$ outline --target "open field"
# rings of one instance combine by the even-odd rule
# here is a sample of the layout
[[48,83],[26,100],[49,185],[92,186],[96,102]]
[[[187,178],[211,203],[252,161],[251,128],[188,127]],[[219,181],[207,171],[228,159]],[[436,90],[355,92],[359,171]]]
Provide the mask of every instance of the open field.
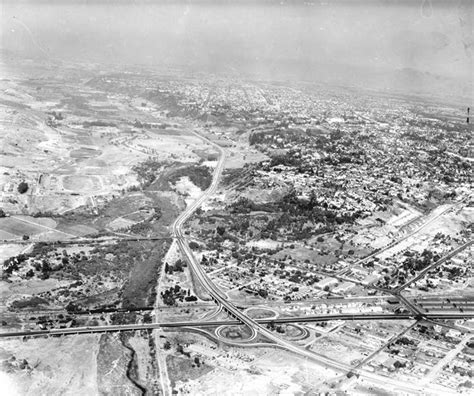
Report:
[[97,177],[89,176],[72,175],[63,177],[63,185],[66,190],[77,191],[84,193],[92,192],[100,190],[101,184]]
[[195,364],[188,358],[183,358],[171,355],[166,357],[166,363],[168,367],[168,371],[171,382],[172,387],[174,388],[178,382],[182,382],[183,380],[188,381],[188,380],[192,381],[197,379],[213,370],[213,368],[205,364],[201,364],[199,367]]
[[259,319],[275,317],[276,313],[272,310],[264,308],[260,308],[256,307],[257,308],[252,308],[248,309],[246,313],[248,314],[248,316],[254,319]]
[[234,342],[243,341],[244,341],[251,337],[251,333],[247,326],[224,326],[226,327],[222,327],[219,331],[219,335],[224,338]]
[[24,250],[29,250],[27,245],[26,247],[22,245],[16,244],[8,244],[4,243],[6,244],[0,244],[0,261],[2,262],[10,257],[16,256],[16,255],[20,253]]
[[72,158],[79,159],[90,158],[97,157],[101,155],[101,151],[96,149],[84,147],[81,148],[72,150],[70,153],[70,157]]
[[39,225],[33,223],[33,221],[28,223],[19,219],[13,218],[2,218],[0,221],[0,230],[4,231],[10,234],[18,236],[27,235],[33,235],[38,234],[45,231],[45,229]]
[[325,338],[321,338],[312,343],[311,350],[319,354],[321,354],[334,360],[341,361],[346,364],[354,365],[361,361],[365,357],[369,355],[372,351],[371,349],[359,345],[355,343],[343,342],[339,338],[336,340]]
[[20,216],[0,218],[0,232],[4,232],[5,239],[15,239],[23,237],[25,235],[33,240],[39,239],[46,240],[66,239],[81,235],[81,233],[74,232],[74,229],[66,230],[62,230],[61,227],[57,227],[57,222],[51,218],[24,216],[18,215]]
[[0,239],[4,240],[15,239],[19,237],[19,235],[16,235],[3,230],[0,230]]
[[41,338],[25,341],[17,340],[1,341],[0,346],[0,357],[2,364],[7,370],[8,376],[4,370],[1,374],[0,390],[3,395],[36,395],[40,394],[57,395],[75,395],[77,388],[89,395],[99,395],[99,389],[97,385],[98,373],[97,356],[99,349],[98,341],[100,336],[92,335],[82,335],[77,337],[65,338]]
[[325,380],[333,377],[337,374],[331,370],[297,358],[275,349],[260,348],[253,353],[231,348],[227,353],[228,357],[215,356],[217,366],[213,372],[182,388],[193,394],[206,394],[213,393],[225,395],[242,394],[264,395],[283,394],[295,394],[309,392],[315,389],[322,390],[326,389],[320,384]]

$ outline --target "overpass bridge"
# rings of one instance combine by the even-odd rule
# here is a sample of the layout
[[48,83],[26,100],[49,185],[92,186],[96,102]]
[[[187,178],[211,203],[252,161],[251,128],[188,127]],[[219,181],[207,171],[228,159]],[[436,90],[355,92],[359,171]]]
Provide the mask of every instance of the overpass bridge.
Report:
[[[94,326],[60,328],[37,330],[29,330],[6,332],[0,333],[0,338],[28,337],[72,335],[128,331],[136,331],[163,328],[174,329],[172,328],[197,327],[210,327],[242,325],[240,318],[236,320],[202,321],[187,321],[156,323],[128,324],[120,325]],[[320,315],[275,318],[269,319],[254,319],[253,321],[261,325],[272,324],[285,324],[300,323],[323,322],[337,320],[362,320],[366,321],[377,320],[412,320],[418,318],[413,314],[397,314],[388,313],[384,314],[342,314]],[[425,314],[427,319],[438,319],[453,320],[474,318],[474,312],[465,314],[456,312],[446,312],[444,313]]]

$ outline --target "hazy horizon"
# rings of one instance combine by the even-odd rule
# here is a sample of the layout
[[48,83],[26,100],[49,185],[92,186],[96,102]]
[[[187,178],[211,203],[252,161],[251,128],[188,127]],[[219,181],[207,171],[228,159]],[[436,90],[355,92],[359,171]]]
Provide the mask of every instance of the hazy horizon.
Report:
[[[419,78],[418,73],[465,81],[468,87],[472,82],[472,6],[467,2],[432,2],[358,1],[354,3],[329,1],[323,4],[306,5],[299,2],[277,5],[266,2],[245,2],[218,4],[214,2],[161,2],[154,4],[144,1],[123,2],[97,1],[90,2],[76,1],[65,3],[39,1],[2,2],[1,48],[25,55],[62,60],[122,65],[135,64],[150,66],[186,66],[198,71],[231,72],[269,77],[284,74],[299,79],[320,80],[334,80],[349,83],[370,78],[380,85],[411,89],[412,80]],[[397,80],[397,73],[404,70],[416,73],[407,81]]]

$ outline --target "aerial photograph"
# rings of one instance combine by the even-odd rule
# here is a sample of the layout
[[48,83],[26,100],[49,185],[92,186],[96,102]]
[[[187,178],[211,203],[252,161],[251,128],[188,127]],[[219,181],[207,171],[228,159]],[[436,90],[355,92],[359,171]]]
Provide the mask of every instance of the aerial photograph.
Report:
[[470,0],[0,0],[0,396],[17,396],[328,395],[474,395],[474,2]]

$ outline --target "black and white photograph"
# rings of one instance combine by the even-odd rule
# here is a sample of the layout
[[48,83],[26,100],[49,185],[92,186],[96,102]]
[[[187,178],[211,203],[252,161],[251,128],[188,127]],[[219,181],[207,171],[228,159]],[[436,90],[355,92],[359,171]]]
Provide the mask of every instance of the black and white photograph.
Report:
[[0,396],[345,396],[441,396],[474,394],[474,41],[473,0],[0,0]]

